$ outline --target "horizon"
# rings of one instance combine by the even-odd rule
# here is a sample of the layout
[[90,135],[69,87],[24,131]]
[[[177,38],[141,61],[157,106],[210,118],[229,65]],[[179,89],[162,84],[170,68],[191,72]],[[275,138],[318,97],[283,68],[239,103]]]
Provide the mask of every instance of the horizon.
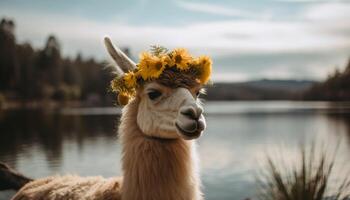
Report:
[[[160,44],[168,48],[181,47],[187,47],[193,55],[209,54],[214,60],[213,82],[237,82],[266,79],[297,80],[311,80],[320,81],[324,79],[337,68],[343,70],[350,56],[350,27],[347,22],[350,17],[350,1],[314,0],[264,0],[260,3],[254,0],[254,3],[222,1],[206,1],[202,3],[195,1],[184,1],[174,0],[165,2],[159,1],[150,3],[146,0],[135,0],[129,3],[118,1],[109,1],[102,4],[91,0],[80,4],[73,4],[69,1],[51,2],[36,0],[30,3],[21,0],[13,1],[0,1],[0,9],[1,17],[6,17],[14,20],[16,25],[15,34],[19,43],[28,42],[35,48],[42,48],[47,37],[51,34],[55,35],[61,43],[61,51],[63,55],[73,58],[80,52],[84,58],[92,57],[98,60],[109,60],[102,41],[105,35],[109,35],[119,47],[129,47],[134,60],[137,61],[138,54],[153,44]],[[154,9],[156,4],[160,9],[150,15],[148,11]]]

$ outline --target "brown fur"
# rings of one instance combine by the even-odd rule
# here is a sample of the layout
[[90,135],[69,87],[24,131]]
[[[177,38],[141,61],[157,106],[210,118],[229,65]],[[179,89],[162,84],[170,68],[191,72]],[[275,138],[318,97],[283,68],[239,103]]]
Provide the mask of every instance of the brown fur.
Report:
[[181,71],[181,73],[178,69],[174,68],[169,68],[165,70],[164,70],[160,77],[156,80],[159,83],[167,87],[174,88],[180,87],[189,88],[197,87],[200,85],[198,80],[196,80],[194,75],[195,71],[191,70],[189,70],[186,72]]
[[198,200],[203,199],[200,190],[200,183],[195,164],[194,145],[193,141],[188,141],[181,139],[162,140],[147,137],[139,130],[136,120],[138,109],[138,105],[140,100],[137,96],[133,101],[128,104],[123,110],[119,131],[123,149],[122,165],[124,176],[124,180],[117,178],[105,179],[101,177],[95,177],[61,176],[54,176],[36,180],[27,184],[14,196],[13,200],[57,200],[70,199],[74,200],[78,199],[111,200]]
[[142,200],[197,200],[202,199],[200,189],[199,179],[195,169],[193,146],[193,141],[186,141],[182,139],[161,140],[145,137],[136,124],[136,118],[139,99],[137,98],[124,108],[120,128],[120,136],[123,147],[123,161],[124,183],[122,189],[122,200],[129,200],[135,199]]
[[121,200],[120,192],[120,188],[122,182],[120,178],[113,178],[107,179],[100,177],[82,177],[70,175],[64,176],[56,176],[48,177],[36,180],[29,183],[24,186],[13,198],[13,200],[65,200],[69,199],[74,200],[82,199],[91,200]]

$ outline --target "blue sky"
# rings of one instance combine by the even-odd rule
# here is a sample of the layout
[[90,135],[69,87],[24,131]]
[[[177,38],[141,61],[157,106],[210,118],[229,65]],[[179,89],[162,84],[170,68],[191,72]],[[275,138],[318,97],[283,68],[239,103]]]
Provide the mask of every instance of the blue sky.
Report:
[[350,56],[350,0],[243,0],[239,1],[227,0],[212,0],[200,1],[178,0],[130,0],[126,1],[70,0],[51,1],[39,0],[1,0],[0,5],[0,17],[12,17],[16,22],[16,32],[19,43],[28,41],[38,48],[43,46],[48,34],[55,34],[61,42],[63,54],[73,57],[80,51],[85,57],[108,58],[102,43],[102,38],[108,34],[116,44],[122,47],[129,46],[136,61],[140,51],[147,49],[153,44],[163,45],[169,48],[180,47],[187,47],[194,55],[209,54],[214,59],[214,81],[239,81],[259,78],[294,79],[323,79],[337,67],[342,68]]

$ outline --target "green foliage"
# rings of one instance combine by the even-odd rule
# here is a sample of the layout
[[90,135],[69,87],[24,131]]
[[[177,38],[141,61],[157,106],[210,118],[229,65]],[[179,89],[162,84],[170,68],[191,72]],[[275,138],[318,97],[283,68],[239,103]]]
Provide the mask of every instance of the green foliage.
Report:
[[166,54],[170,51],[168,49],[162,46],[156,45],[152,45],[150,51],[153,55],[158,56],[162,54]]
[[280,167],[281,161],[275,162],[269,156],[267,163],[267,167],[265,171],[258,176],[259,200],[321,200],[325,199],[340,200],[345,200],[350,198],[349,188],[350,184],[350,180],[348,176],[337,177],[337,183],[331,182],[331,178],[334,173],[333,170],[335,162],[335,155],[330,158],[324,151],[320,156],[316,156],[314,144],[307,152],[303,146],[301,149],[299,157],[299,162],[294,164],[293,166],[285,167]]

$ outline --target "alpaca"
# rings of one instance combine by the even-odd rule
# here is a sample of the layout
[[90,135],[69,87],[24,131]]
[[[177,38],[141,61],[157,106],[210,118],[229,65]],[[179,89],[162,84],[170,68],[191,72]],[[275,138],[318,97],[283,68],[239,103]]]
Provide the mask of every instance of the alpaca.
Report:
[[[141,87],[137,88],[135,97],[123,108],[119,129],[119,135],[122,146],[122,163],[123,177],[106,179],[99,177],[81,177],[70,175],[49,177],[32,181],[23,186],[12,200],[43,199],[50,200],[73,199],[80,199],[149,200],[202,200],[201,185],[197,165],[196,146],[194,140],[202,134],[206,126],[203,110],[197,97],[203,85],[197,81],[191,76],[177,71],[165,70],[158,79],[147,82]],[[105,38],[105,44],[109,53],[117,64],[116,68],[117,74],[122,75],[137,68],[136,64],[119,49],[114,47],[109,38]]]

